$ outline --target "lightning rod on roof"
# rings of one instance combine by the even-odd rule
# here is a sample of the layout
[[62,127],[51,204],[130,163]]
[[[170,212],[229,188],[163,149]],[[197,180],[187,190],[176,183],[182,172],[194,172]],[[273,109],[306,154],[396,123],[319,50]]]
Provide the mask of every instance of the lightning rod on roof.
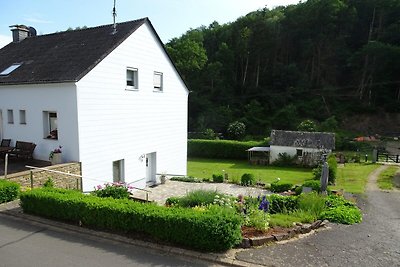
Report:
[[113,13],[113,34],[115,34],[117,32],[116,27],[116,15],[117,17],[116,8],[116,0],[114,0],[114,5],[112,15]]

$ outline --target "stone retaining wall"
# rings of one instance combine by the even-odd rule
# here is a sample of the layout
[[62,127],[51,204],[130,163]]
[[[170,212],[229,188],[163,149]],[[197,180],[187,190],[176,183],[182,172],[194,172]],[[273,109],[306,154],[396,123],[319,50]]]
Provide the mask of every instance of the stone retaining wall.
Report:
[[[82,190],[82,180],[80,177],[72,176],[65,174],[50,172],[53,171],[57,171],[66,173],[70,174],[81,175],[81,164],[78,162],[74,163],[68,163],[56,165],[45,167],[46,170],[39,169],[41,170],[34,169],[26,171],[11,174],[7,175],[7,180],[19,183],[22,187],[31,188],[33,185],[33,188],[42,187],[45,182],[50,178],[53,180],[55,187],[59,188],[74,189]],[[31,174],[32,176],[32,182],[31,179]]]

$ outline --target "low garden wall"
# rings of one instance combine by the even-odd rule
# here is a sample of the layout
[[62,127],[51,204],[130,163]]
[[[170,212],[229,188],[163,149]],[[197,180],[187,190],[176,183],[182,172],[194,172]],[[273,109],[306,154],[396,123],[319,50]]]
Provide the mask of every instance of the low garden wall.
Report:
[[58,188],[75,189],[82,190],[82,178],[70,175],[59,173],[50,172],[55,171],[77,175],[81,175],[81,165],[78,161],[73,163],[68,163],[44,167],[50,171],[40,169],[34,169],[30,170],[7,175],[6,180],[15,182],[19,183],[22,187],[31,188],[35,188],[42,187],[45,182],[50,178],[54,181],[54,186]]

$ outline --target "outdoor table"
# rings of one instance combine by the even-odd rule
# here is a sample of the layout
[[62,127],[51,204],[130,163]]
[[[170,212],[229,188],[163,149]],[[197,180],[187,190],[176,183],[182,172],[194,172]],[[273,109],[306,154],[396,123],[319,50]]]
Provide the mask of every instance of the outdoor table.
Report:
[[6,153],[12,151],[14,147],[0,147],[0,153]]

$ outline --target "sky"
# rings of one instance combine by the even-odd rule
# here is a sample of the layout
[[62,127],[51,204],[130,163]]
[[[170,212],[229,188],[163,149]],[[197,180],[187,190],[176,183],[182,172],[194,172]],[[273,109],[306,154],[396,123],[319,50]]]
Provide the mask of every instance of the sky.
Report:
[[[244,16],[248,13],[266,7],[271,8],[281,5],[297,4],[300,0],[116,0],[117,23],[148,17],[162,40],[165,43],[175,37],[179,37],[191,28],[196,28],[203,25],[207,26],[216,21],[221,24],[235,21],[239,17]],[[0,48],[12,41],[9,25],[21,24],[34,27],[38,34],[47,34],[83,26],[91,27],[113,23],[112,12],[114,0],[0,0]]]

